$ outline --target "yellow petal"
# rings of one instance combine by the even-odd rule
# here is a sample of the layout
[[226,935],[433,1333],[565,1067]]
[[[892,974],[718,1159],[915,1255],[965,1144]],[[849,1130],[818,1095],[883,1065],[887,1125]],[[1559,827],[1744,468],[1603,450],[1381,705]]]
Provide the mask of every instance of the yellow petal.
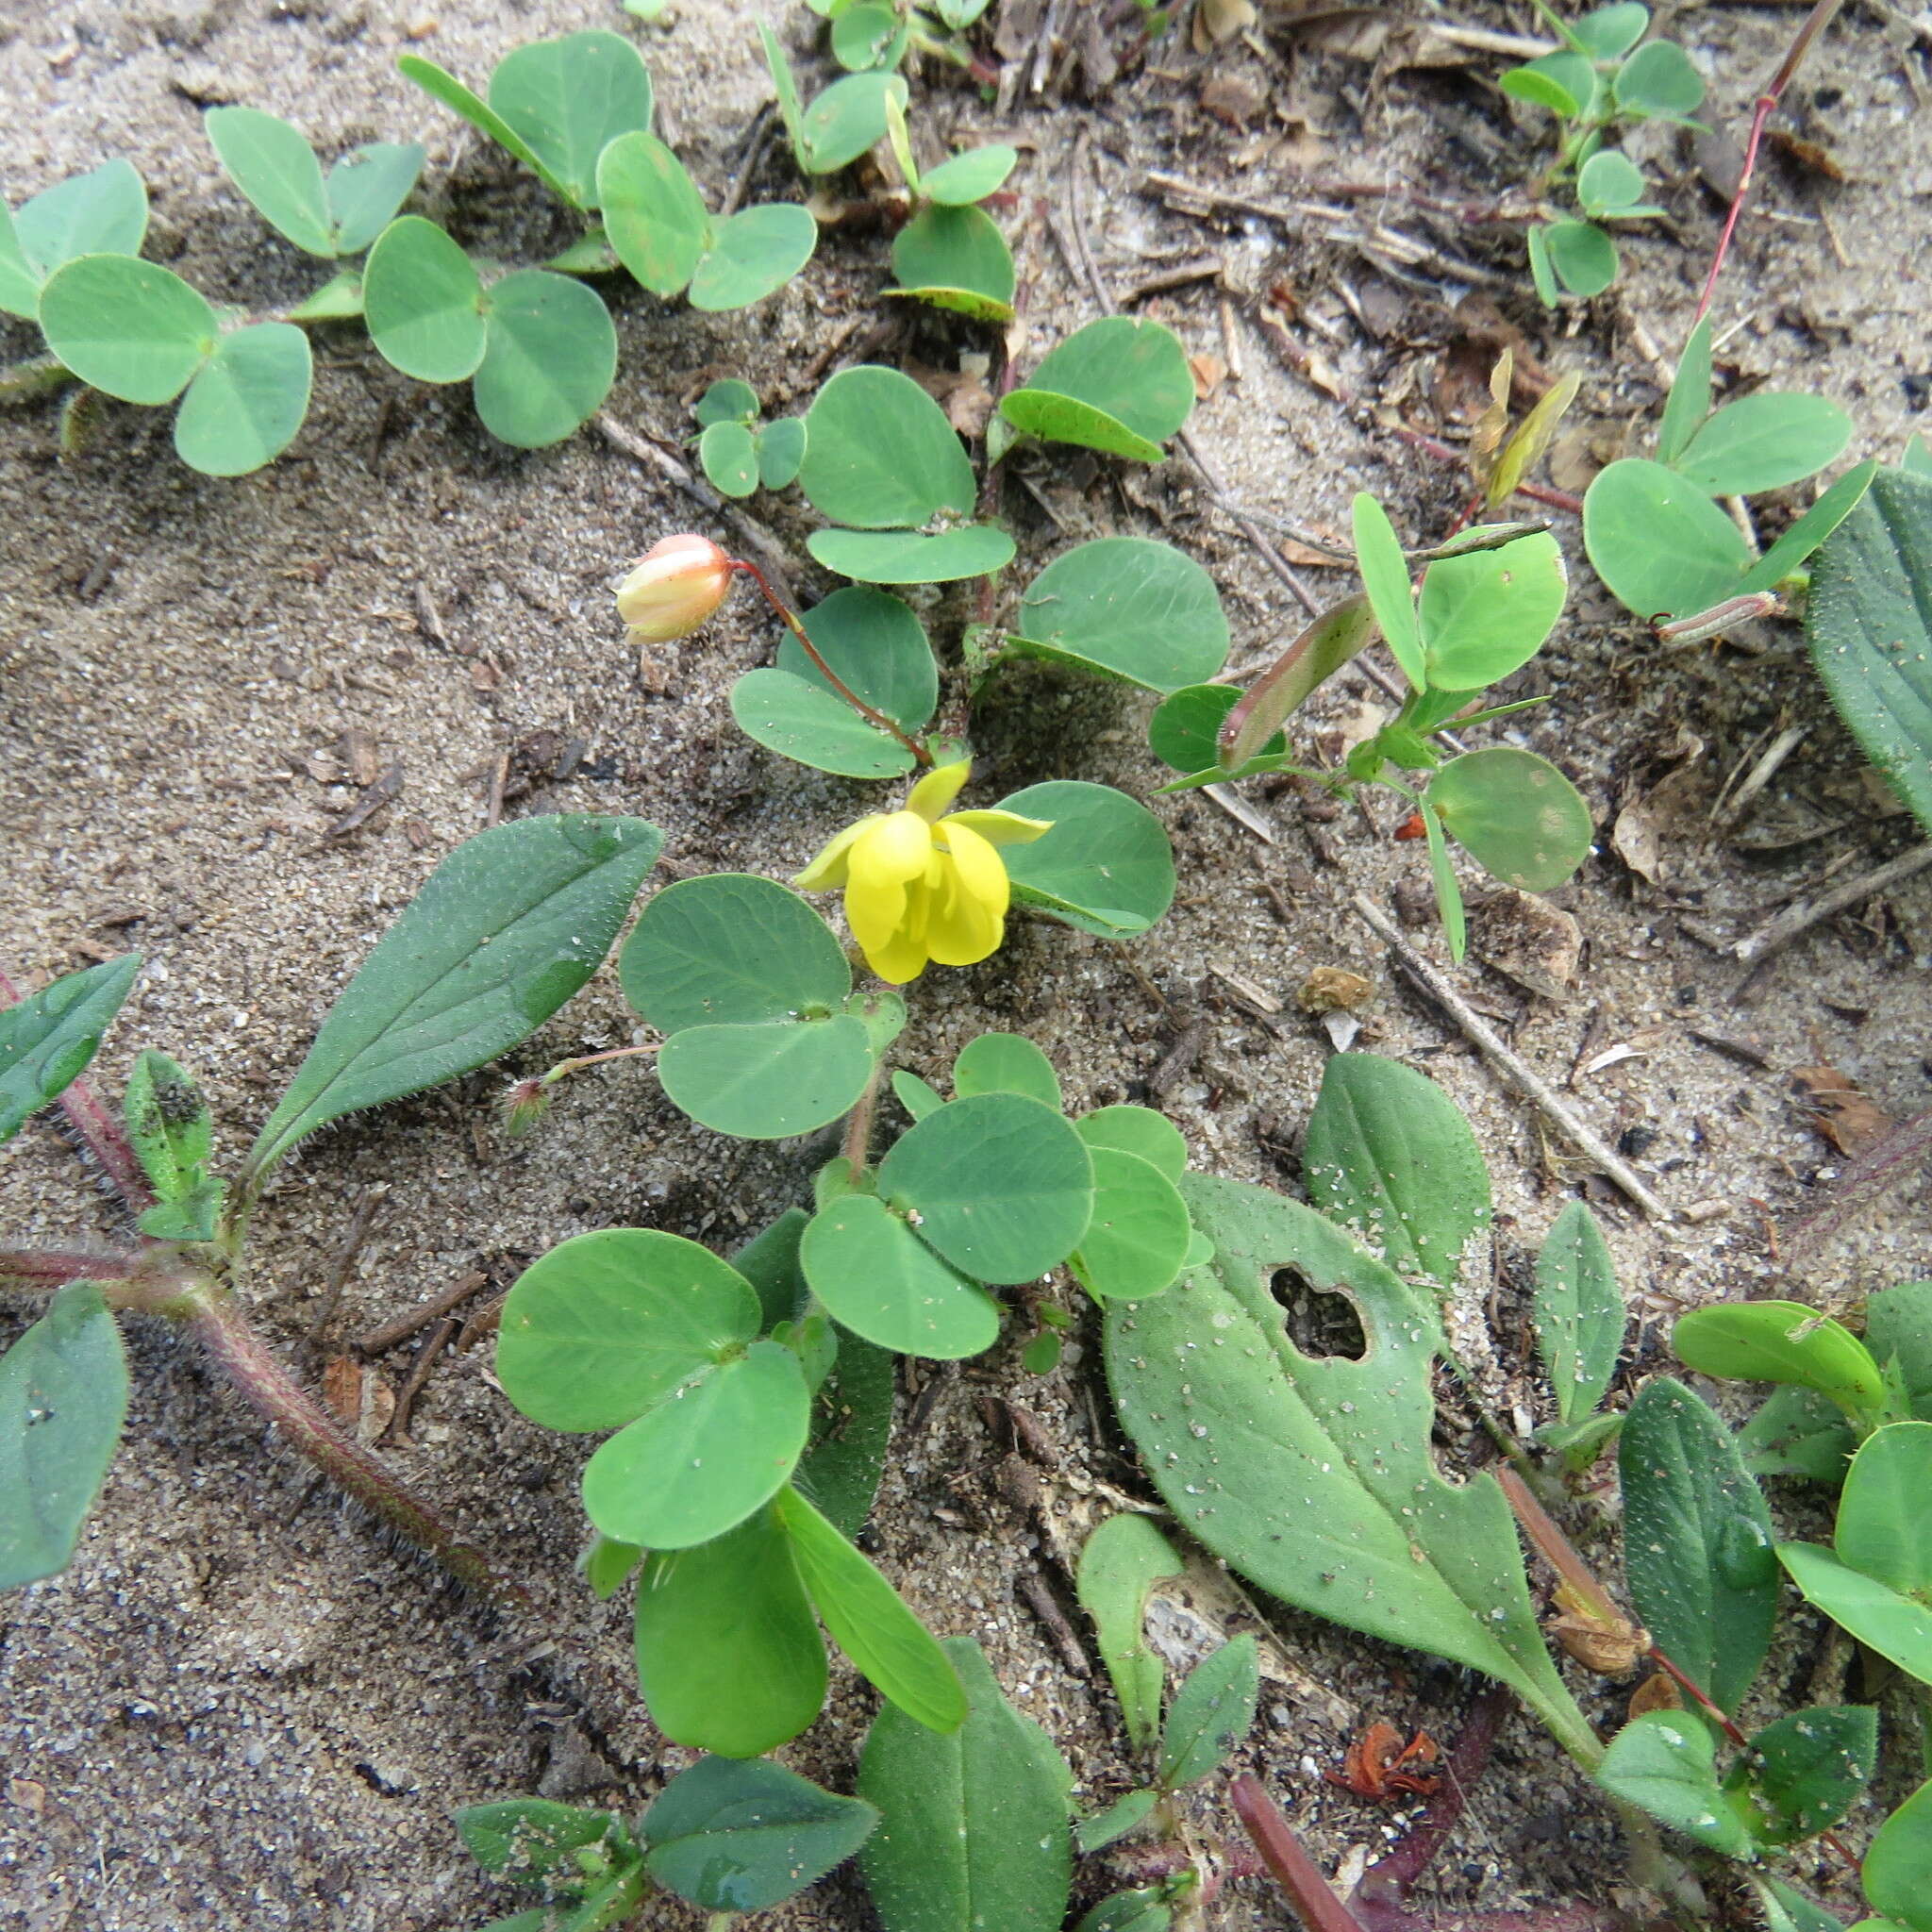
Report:
[[961,760],[931,770],[916,783],[908,798],[907,809],[916,813],[930,823],[938,820],[958,794],[970,774],[970,761]]
[[901,887],[924,874],[932,856],[932,828],[923,817],[908,809],[870,820],[861,838],[854,843],[849,856],[849,873],[854,883],[887,884]]
[[936,898],[927,924],[924,942],[934,961],[950,966],[971,965],[987,958],[998,948],[1004,934],[1001,915],[967,890],[956,867],[949,871],[945,890]]
[[929,956],[924,943],[901,933],[893,933],[880,947],[862,946],[869,966],[877,976],[893,985],[904,985],[920,976],[928,961]]
[[997,851],[975,830],[956,817],[947,821],[942,833],[952,859],[952,870],[964,895],[981,907],[996,921],[1005,914],[1011,892],[1008,876]]
[[872,826],[878,823],[884,815],[874,814],[861,820],[844,829],[821,849],[806,868],[793,877],[791,883],[804,891],[821,891],[838,889],[846,883],[850,850],[856,841]]
[[1000,809],[973,809],[952,815],[941,822],[942,826],[963,823],[993,846],[1032,842],[1052,828],[1053,822],[1033,819]]

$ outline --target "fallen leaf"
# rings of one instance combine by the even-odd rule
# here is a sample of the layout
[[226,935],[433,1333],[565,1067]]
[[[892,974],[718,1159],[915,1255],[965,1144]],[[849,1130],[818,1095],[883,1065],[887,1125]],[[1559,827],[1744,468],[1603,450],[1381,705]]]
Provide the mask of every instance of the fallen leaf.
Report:
[[1816,1129],[1840,1153],[1854,1157],[1890,1133],[1896,1123],[1876,1107],[1844,1073],[1825,1063],[1794,1069],[1791,1077],[1804,1104],[1811,1113]]
[[1323,1014],[1333,1010],[1358,1011],[1373,1000],[1375,990],[1374,981],[1350,970],[1333,966],[1324,966],[1313,969],[1296,993],[1297,1004],[1309,1014]]
[[1659,882],[1662,870],[1661,839],[1657,817],[1647,795],[1638,794],[1620,810],[1612,825],[1611,845],[1628,868],[1654,885]]
[[1239,131],[1245,131],[1247,124],[1264,111],[1268,103],[1267,92],[1245,75],[1238,74],[1217,74],[1203,84],[1197,97],[1200,108]]
[[1190,357],[1189,363],[1197,400],[1206,400],[1211,396],[1228,375],[1227,365],[1220,357],[1205,352]]
[[1440,1749],[1425,1731],[1417,1730],[1406,1744],[1399,1729],[1384,1721],[1376,1721],[1345,1750],[1342,1771],[1324,1774],[1328,1780],[1371,1802],[1383,1802],[1398,1794],[1430,1795],[1440,1783],[1440,1774],[1426,1770],[1440,1758]]
[[1492,891],[1470,910],[1470,949],[1485,963],[1537,996],[1553,1000],[1562,999],[1574,983],[1580,960],[1582,939],[1580,927],[1574,917],[1538,895],[1508,888]]
[[363,1387],[363,1364],[353,1356],[340,1355],[329,1359],[322,1373],[322,1391],[327,1407],[347,1428],[354,1430],[361,1420]]
[[1257,25],[1258,14],[1251,0],[1198,0],[1193,18],[1191,37],[1195,52],[1207,53]]
[[1666,1672],[1658,1671],[1646,1677],[1632,1694],[1628,1706],[1628,1717],[1633,1720],[1653,1710],[1676,1710],[1684,1707],[1682,1696],[1676,1684]]

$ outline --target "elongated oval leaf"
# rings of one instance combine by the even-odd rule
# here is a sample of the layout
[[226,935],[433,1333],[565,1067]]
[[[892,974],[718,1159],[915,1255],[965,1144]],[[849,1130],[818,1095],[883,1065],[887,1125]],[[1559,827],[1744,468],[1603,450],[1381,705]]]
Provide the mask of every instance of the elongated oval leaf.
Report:
[[913,584],[949,582],[995,573],[1010,562],[1017,550],[1013,538],[1005,531],[990,525],[968,525],[932,532],[902,528],[877,531],[830,528],[814,531],[808,539],[808,549],[816,560],[836,573],[868,584]]
[[975,506],[976,487],[970,461],[957,433],[937,403],[909,377],[893,369],[864,364],[837,374],[821,389],[807,415],[807,452],[797,479],[809,503],[833,522],[861,529],[911,528],[924,525],[941,510],[967,517]]
[[1591,1414],[1602,1401],[1615,1372],[1627,1320],[1608,1247],[1594,1218],[1581,1200],[1567,1205],[1545,1239],[1537,1259],[1533,1316],[1539,1350],[1555,1396],[1559,1423],[1575,1424]]
[[614,139],[649,126],[653,111],[653,90],[648,71],[633,44],[615,33],[594,28],[515,48],[495,67],[489,84],[489,108],[518,137],[544,178],[576,208],[596,208],[598,158]]
[[1712,378],[1712,327],[1708,317],[1696,324],[1686,342],[1664,408],[1657,432],[1657,458],[1663,465],[1672,465],[1710,412]]
[[1932,1781],[1921,1786],[1885,1821],[1870,1845],[1862,1868],[1862,1884],[1871,1906],[1915,1932],[1925,1932],[1932,1924]]
[[1069,1773],[1044,1730],[1008,1704],[976,1642],[960,1637],[943,1644],[966,1690],[966,1721],[950,1735],[935,1734],[892,1707],[881,1711],[868,1738],[860,1763],[858,1790],[881,1813],[881,1825],[859,1855],[867,1887],[889,1932],[1060,1932],[1070,1890]]
[[[1449,1483],[1430,1457],[1430,1364],[1442,1343],[1431,1289],[1409,1287],[1314,1210],[1251,1186],[1191,1174],[1180,1184],[1196,1227],[1214,1243],[1214,1257],[1154,1301],[1110,1306],[1105,1326],[1107,1371],[1119,1414],[1155,1484],[1186,1529],[1258,1586],[1300,1607],[1369,1634],[1466,1663],[1512,1685],[1560,1739],[1588,1762],[1598,1747],[1551,1662],[1535,1618],[1509,1507],[1491,1475]],[[1270,1283],[1286,1269],[1319,1292],[1345,1291],[1355,1302],[1369,1345],[1361,1360],[1307,1356],[1291,1341]]]
[[674,1776],[646,1814],[642,1826],[649,1873],[662,1887],[708,1912],[762,1911],[802,1891],[858,1851],[878,1824],[877,1810],[861,1799],[838,1796],[775,1764],[712,1757]]
[[956,1359],[981,1353],[998,1338],[1000,1305],[978,1284],[946,1263],[875,1196],[855,1193],[827,1204],[807,1228],[801,1253],[808,1279],[825,1308],[840,1324],[882,1348],[928,1358]]
[[1742,1859],[1753,1857],[1753,1839],[1717,1782],[1714,1767],[1715,1750],[1712,1729],[1689,1713],[1649,1711],[1629,1722],[1613,1740],[1597,1772],[1598,1782],[1615,1796],[1644,1810],[1701,1844],[1726,1857]]
[[1408,562],[1387,515],[1376,499],[1365,492],[1357,492],[1352,505],[1353,533],[1359,573],[1377,625],[1411,688],[1421,691],[1425,685],[1425,665]]
[[1689,1367],[1714,1376],[1789,1383],[1812,1389],[1852,1412],[1875,1412],[1882,1407],[1886,1392],[1878,1367],[1863,1345],[1841,1324],[1802,1303],[1771,1300],[1703,1307],[1681,1318],[1673,1329],[1672,1348]]
[[1593,479],[1586,494],[1583,521],[1585,545],[1591,564],[1607,587],[1632,612],[1644,619],[1680,616],[1707,609],[1730,595],[1754,559],[1741,535],[1729,517],[1694,484],[1659,464],[1626,458],[1609,465]]
[[475,375],[474,395],[478,416],[493,436],[516,447],[543,448],[569,437],[600,407],[614,382],[618,352],[616,330],[604,302],[594,291],[567,276],[530,268],[504,277],[488,291],[485,354]]
[[153,406],[168,402],[180,392],[215,347],[219,329],[214,311],[204,298],[179,276],[157,264],[117,254],[78,257],[54,273],[42,291],[38,317],[50,349],[78,379],[123,401]]
[[251,473],[276,458],[292,442],[306,417],[311,392],[312,360],[307,334],[291,323],[275,322],[250,325],[222,336],[184,395],[174,429],[175,451],[189,466],[208,475],[233,476]]
[[1835,1552],[1843,1562],[1906,1594],[1922,1597],[1932,1591],[1932,1527],[1924,1504],[1932,1491],[1932,1422],[1901,1422],[1875,1430],[1857,1451],[1844,1478],[1834,1535]]
[[140,956],[130,953],[61,977],[12,1006],[0,1008],[0,1144],[12,1138],[30,1116],[57,1100],[94,1058],[107,1028],[131,991],[142,962]]
[[1093,1207],[1093,1168],[1087,1147],[1062,1117],[1037,1101],[1010,1093],[988,1093],[955,1101],[920,1122],[896,1141],[878,1170],[880,1199],[917,1215],[918,1235],[948,1261],[977,1280],[1005,1284],[1031,1280],[1066,1258],[1087,1229]]
[[1419,617],[1427,684],[1437,690],[1474,691],[1509,675],[1534,656],[1554,628],[1565,602],[1567,582],[1560,547],[1547,531],[1491,549],[1475,550],[1433,561],[1424,575]]
[[309,143],[298,130],[273,114],[245,106],[210,108],[203,118],[208,137],[229,177],[272,227],[297,247],[319,257],[332,258],[337,251],[322,168]]
[[620,955],[619,975],[625,997],[646,1022],[665,1034],[709,1023],[739,1024],[787,1020],[840,1007],[851,991],[851,969],[837,940],[821,917],[797,894],[770,879],[741,874],[719,874],[677,882],[652,896]]
[[1775,1617],[1778,1584],[1770,1515],[1728,1430],[1707,1406],[1674,1378],[1661,1377],[1646,1385],[1626,1417],[1618,1446],[1625,1524],[1624,1568],[1637,1614],[1665,1654],[1724,1711],[1734,1713],[1765,1658]]
[[968,1715],[967,1695],[952,1660],[873,1564],[795,1490],[786,1489],[778,1496],[774,1510],[789,1541],[799,1573],[828,1632],[861,1674],[897,1708],[931,1732],[956,1733]]
[[1427,1077],[1396,1061],[1362,1053],[1335,1054],[1326,1063],[1306,1134],[1303,1180],[1312,1203],[1329,1218],[1353,1230],[1404,1279],[1427,1284],[1440,1295],[1448,1292],[1490,1230],[1492,1209],[1489,1173],[1469,1124],[1448,1095]]
[[1183,1574],[1184,1562],[1149,1517],[1136,1512],[1123,1512],[1103,1520],[1081,1547],[1076,1582],[1078,1600],[1094,1624],[1097,1643],[1121,1706],[1130,1745],[1137,1751],[1150,1750],[1159,1732],[1164,1674],[1161,1659],[1147,1644],[1143,1626],[1147,1600],[1155,1581]]
[[1018,149],[1004,143],[993,143],[958,153],[921,175],[918,192],[923,198],[941,206],[963,206],[979,202],[1001,186],[1019,161]]
[[0,1591],[56,1574],[69,1562],[118,1444],[128,1399],[128,1374],[117,1324],[95,1285],[80,1282],[60,1289],[42,1316],[0,1358],[0,1493],[8,1500],[0,1514]]
[[754,741],[803,764],[845,776],[874,779],[903,775],[913,770],[917,760],[912,751],[862,716],[821,682],[779,669],[760,667],[745,674],[732,688],[730,701],[734,720]]
[[1557,766],[1536,755],[1508,745],[1465,753],[1439,769],[1428,786],[1427,803],[1445,829],[1494,876],[1522,891],[1543,891],[1568,881],[1589,855],[1594,829],[1587,803]]
[[1069,925],[1108,938],[1129,938],[1151,927],[1172,905],[1175,885],[1172,849],[1162,824],[1142,805],[1112,788],[1074,780],[1054,780],[1024,789],[1001,801],[999,808],[1052,822],[1052,829],[1034,841],[1007,848],[1003,854],[1016,903],[1033,908]]
[[1163,1789],[1175,1791],[1211,1774],[1245,1737],[1254,1721],[1259,1690],[1257,1647],[1253,1634],[1243,1633],[1197,1664],[1177,1692],[1164,1725],[1159,1776]]
[[1932,1609],[1853,1568],[1827,1550],[1807,1542],[1777,1544],[1776,1555],[1802,1595],[1862,1642],[1923,1683],[1932,1685]]
[[636,1604],[635,1650],[640,1687],[654,1724],[674,1742],[736,1758],[756,1757],[791,1740],[817,1719],[824,1703],[827,1681],[827,1658],[813,1611],[774,1512],[769,1506],[725,1535],[691,1548],[650,1555],[641,1574]]
[[1843,408],[1825,397],[1794,393],[1757,393],[1719,408],[1693,433],[1669,467],[1712,496],[1752,494],[1796,482],[1823,469],[1839,456],[1850,439],[1853,424]]
[[641,820],[571,814],[536,817],[494,827],[464,842],[444,859],[375,948],[331,1011],[308,1055],[250,1153],[246,1173],[255,1181],[309,1132],[345,1114],[403,1097],[487,1063],[528,1037],[588,980],[608,950],[639,888],[662,848],[663,833]]
[[457,242],[434,224],[419,216],[403,216],[389,225],[371,249],[364,266],[363,314],[375,349],[395,368],[419,380],[442,384],[464,379],[475,374],[489,345],[481,277]]
[[1212,578],[1196,561],[1168,544],[1139,538],[1108,538],[1083,543],[1056,559],[1033,582],[1023,598],[1009,647],[1066,662],[1163,692],[1213,677],[1225,661],[1230,634]]

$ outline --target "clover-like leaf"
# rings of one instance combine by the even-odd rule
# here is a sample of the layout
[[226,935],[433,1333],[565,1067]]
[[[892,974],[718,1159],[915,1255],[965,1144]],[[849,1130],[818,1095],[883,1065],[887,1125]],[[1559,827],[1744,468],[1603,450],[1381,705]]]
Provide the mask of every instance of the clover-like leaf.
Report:
[[1050,830],[1030,843],[1007,848],[1003,855],[1015,901],[1074,927],[1108,938],[1131,937],[1149,928],[1169,909],[1175,888],[1172,849],[1161,823],[1140,803],[1112,788],[1074,780],[1054,780],[1024,789],[1001,801],[999,808],[1052,822]]
[[116,158],[87,173],[66,178],[35,196],[11,214],[0,203],[0,310],[36,321],[42,287],[58,269],[85,255],[139,255],[148,222],[148,203],[142,176],[129,161]]
[[292,442],[306,417],[311,393],[313,358],[304,330],[285,321],[247,325],[221,336],[182,398],[174,431],[175,451],[190,467],[208,475],[234,476],[251,473],[276,458]]
[[121,400],[151,406],[167,403],[179,394],[214,350],[220,330],[215,313],[204,297],[172,271],[130,256],[99,254],[75,258],[51,275],[41,293],[38,318],[51,351],[81,381]]
[[1010,250],[995,224],[977,207],[932,205],[921,209],[894,239],[891,264],[901,287],[886,292],[909,296],[985,321],[1003,323],[1012,320],[1016,272]]
[[406,375],[426,382],[450,383],[474,375],[490,345],[481,276],[458,243],[436,225],[419,216],[403,216],[389,225],[373,246],[364,264],[363,308],[372,341],[387,361]]
[[1211,678],[1225,662],[1230,634],[1212,578],[1197,562],[1171,545],[1141,538],[1104,538],[1082,543],[1053,561],[1028,587],[1007,641],[1008,648],[1116,677],[1164,693]]
[[608,30],[589,29],[515,48],[499,62],[489,81],[489,108],[517,136],[541,174],[573,207],[596,208],[599,156],[614,139],[649,127],[654,107],[652,82],[642,58],[630,42]]
[[922,175],[917,188],[920,197],[941,206],[963,207],[980,202],[1002,186],[1019,161],[1018,150],[1005,143],[993,143],[958,152]]
[[1842,452],[1852,434],[1851,417],[1829,398],[1807,394],[1760,392],[1722,407],[1698,425],[1669,465],[1712,497],[1757,493],[1801,480],[1825,467]]
[[1161,459],[1164,441],[1183,426],[1195,402],[1192,375],[1179,341],[1161,324],[1139,318],[1110,315],[1085,325],[1048,354],[1023,387],[1010,391],[1001,402],[1000,412],[1013,427],[1044,440],[1074,443],[1149,463]]
[[1432,561],[1424,575],[1418,617],[1427,686],[1434,690],[1471,691],[1501,680],[1528,661],[1547,639],[1562,610],[1568,589],[1560,547],[1545,531],[1491,548],[1474,550]]
[[1089,1292],[1102,1300],[1143,1298],[1165,1291],[1180,1274],[1191,1242],[1192,1229],[1187,1208],[1173,1182],[1139,1155],[1089,1141],[1094,1174],[1094,1207],[1091,1222],[1068,1265]]
[[941,407],[908,375],[881,366],[863,365],[840,372],[823,386],[807,415],[808,448],[798,481],[808,499],[827,519],[858,529],[921,528],[941,513],[970,517],[976,500],[976,484],[967,454]]
[[564,275],[528,268],[503,277],[487,291],[485,354],[475,373],[474,397],[479,420],[498,440],[520,448],[546,447],[570,436],[600,407],[615,380],[618,351],[616,330],[604,302],[595,291]]

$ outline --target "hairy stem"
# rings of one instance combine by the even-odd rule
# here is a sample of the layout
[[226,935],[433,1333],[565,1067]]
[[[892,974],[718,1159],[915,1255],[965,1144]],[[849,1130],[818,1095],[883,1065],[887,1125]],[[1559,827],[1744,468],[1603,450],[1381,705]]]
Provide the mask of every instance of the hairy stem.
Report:
[[735,558],[727,560],[729,569],[753,577],[776,614],[791,631],[810,661],[842,699],[871,724],[891,736],[922,764],[931,765],[931,754],[906,733],[897,723],[860,698],[834,672],[812,642],[798,618],[777,594],[757,564]]
[[883,1064],[876,1061],[867,1086],[849,1115],[841,1151],[855,1177],[861,1174],[868,1163],[874,1118],[883,1077]]
[[1258,1779],[1245,1773],[1231,1782],[1230,1796],[1235,1809],[1264,1864],[1283,1888],[1294,1911],[1309,1932],[1366,1932],[1361,1923],[1334,1891]]
[[138,1252],[106,1253],[0,1249],[0,1288],[20,1292],[50,1292],[78,1280],[107,1283],[127,1281],[139,1272],[143,1258]]
[[43,356],[24,360],[0,370],[0,404],[21,403],[37,398],[75,379],[66,366],[53,356]]

